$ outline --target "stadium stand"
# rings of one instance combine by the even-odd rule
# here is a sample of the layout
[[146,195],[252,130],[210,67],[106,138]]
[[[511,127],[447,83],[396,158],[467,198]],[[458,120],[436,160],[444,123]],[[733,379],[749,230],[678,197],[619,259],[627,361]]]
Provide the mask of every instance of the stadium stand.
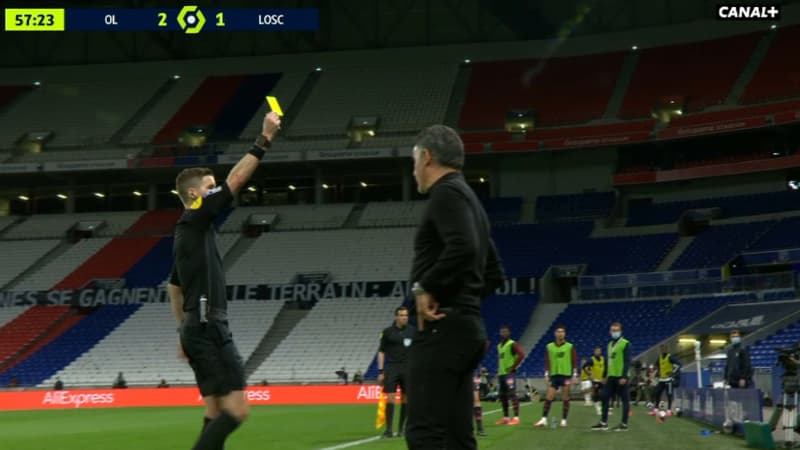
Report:
[[13,320],[18,316],[24,313],[30,306],[5,306],[0,309],[0,330],[8,323]]
[[183,104],[201,84],[205,79],[201,77],[183,77],[175,81],[173,86],[159,98],[156,107],[153,108],[137,122],[135,126],[127,133],[122,142],[128,144],[143,144],[151,142],[156,134],[169,119],[176,114],[178,110]]
[[[677,241],[677,234],[671,233],[600,238],[588,238],[593,226],[591,222],[531,224],[495,228],[493,234],[494,239],[505,266],[506,274],[514,277],[543,275],[549,266],[556,264],[587,264],[587,274],[636,273],[653,271]],[[626,248],[625,252],[620,253],[619,248]]]
[[21,98],[22,95],[34,89],[32,85],[2,85],[0,88],[0,110],[10,105],[15,101]]
[[486,198],[482,199],[482,203],[489,219],[492,224],[512,224],[517,223],[521,220],[522,204],[522,197],[502,197],[500,198]]
[[[106,336],[123,322],[141,306],[139,305],[108,305],[99,307],[95,310],[81,318],[70,328],[19,363],[7,369],[4,373],[0,374],[0,385],[6,385],[11,377],[17,377],[23,385],[35,385],[39,384],[95,345],[96,342]],[[113,378],[108,380],[109,385]]]
[[20,219],[20,217],[16,216],[0,216],[0,233],[1,233],[7,228],[14,224],[16,221]]
[[568,195],[545,195],[537,197],[536,204],[536,217],[538,221],[582,220],[598,218],[605,218],[610,214],[615,202],[615,196],[614,192],[598,192],[596,193],[570,194]]
[[274,226],[274,230],[312,230],[342,228],[352,208],[353,204],[330,204],[314,205],[307,205],[264,206],[260,207],[241,207],[233,210],[220,228],[222,233],[240,232],[243,226],[253,214],[276,214],[278,218]]
[[[458,67],[452,64],[426,64],[425,76],[421,77],[417,68],[410,66],[390,67],[326,68],[317,82],[313,91],[288,132],[288,136],[329,135],[340,135],[346,131],[350,118],[354,116],[380,116],[379,132],[392,131],[416,131],[432,123],[442,123]],[[358,91],[358,95],[351,94]]]
[[774,213],[798,209],[798,194],[788,191],[778,191],[734,196],[654,203],[651,198],[633,199],[629,200],[627,226],[641,226],[672,223],[676,222],[683,212],[691,209],[714,208],[721,208],[721,218],[725,218]]
[[556,319],[533,349],[518,371],[531,376],[542,376],[544,369],[544,354],[546,345],[553,340],[553,334],[557,325],[562,324],[567,327],[567,337],[576,347],[579,357],[590,355],[595,346],[599,345],[604,348],[609,339],[608,330],[611,322],[618,321],[623,324],[624,335],[633,345],[633,356],[644,351],[710,313],[725,304],[736,300],[729,297],[710,297],[704,298],[683,299],[673,307],[670,300],[582,303],[571,303]]
[[700,232],[685,251],[681,254],[671,267],[671,270],[676,270],[713,267],[719,267],[726,263],[740,252],[756,242],[772,227],[776,224],[774,220],[748,223],[719,225],[711,226]]
[[[654,106],[662,97],[683,96],[687,99],[684,111],[697,111],[723,103],[752,53],[763,33],[752,33],[707,41],[651,48],[640,50],[639,60],[629,83],[620,111],[619,116],[626,119],[649,117]],[[715,77],[683,76],[678,74],[702,74],[714,72]]]
[[212,76],[205,79],[175,113],[162,127],[154,137],[152,143],[157,144],[173,144],[178,142],[182,133],[190,126],[212,126],[219,112],[233,95],[245,77],[241,75],[227,75],[225,76]]
[[758,69],[742,94],[741,103],[746,104],[761,102],[793,97],[800,95],[800,61],[794,57],[796,53],[796,44],[800,38],[800,26],[796,25],[778,29],[777,35],[768,50]]
[[159,242],[159,238],[151,237],[149,238],[118,238],[112,240],[89,258],[82,264],[53,287],[56,290],[69,290],[82,289],[95,279],[120,279]]
[[275,349],[272,353],[250,376],[250,380],[260,380],[265,379],[271,382],[284,382],[301,380],[311,382],[331,382],[336,381],[335,371],[344,366],[351,374],[357,370],[366,371],[377,352],[379,331],[391,324],[394,309],[401,303],[398,299],[386,298],[335,298],[320,300]]
[[[93,346],[43,381],[41,386],[50,386],[59,377],[71,386],[87,386],[110,385],[121,370],[130,386],[155,386],[163,377],[171,384],[188,384],[194,382],[194,377],[188,365],[177,357],[174,346],[176,342],[175,323],[168,304],[153,303],[144,304],[112,332],[96,340]],[[240,353],[246,361],[264,334],[271,326],[282,306],[282,302],[246,301],[229,302],[229,319]]]
[[123,86],[116,80],[102,80],[62,83],[55,82],[43,84],[15,102],[14,107],[4,113],[4,118],[13,113],[13,120],[0,120],[0,148],[11,148],[24,133],[30,131],[53,131],[53,138],[50,144],[59,146],[97,144],[105,143],[155,92],[164,80],[142,77],[126,81]]
[[68,214],[43,214],[30,216],[25,221],[15,225],[3,235],[3,239],[9,240],[14,239],[28,239],[61,238],[66,237],[69,229],[78,222],[85,221],[96,221],[101,220],[105,222],[104,226],[94,232],[95,236],[101,237],[118,236],[135,223],[142,214],[141,210],[122,212],[84,213]]
[[70,248],[54,259],[44,262],[22,278],[14,285],[13,290],[20,291],[39,291],[49,289],[73,271],[91,256],[110,242],[111,238],[90,238],[80,240],[69,247]]
[[417,225],[421,222],[424,211],[427,205],[427,201],[412,201],[408,202],[371,202],[366,205],[359,220],[359,227],[382,227],[413,226]]
[[34,306],[29,308],[4,325],[0,330],[0,363],[4,363],[25,347],[42,335],[54,324],[68,314],[70,306]]
[[770,369],[774,367],[778,358],[775,348],[789,348],[796,344],[800,339],[800,321],[797,321],[776,332],[767,338],[761,339],[748,347],[750,354],[753,367],[758,368]]
[[125,280],[125,286],[130,288],[141,287],[150,287],[158,285],[164,280],[168,278],[172,268],[173,258],[173,237],[167,237],[160,240],[145,254],[127,270],[123,276]]
[[[270,91],[270,95],[274,96],[278,99],[285,114],[294,106],[294,102],[304,83],[308,77],[308,72],[288,71],[284,71],[274,88]],[[239,136],[242,139],[250,140],[260,132],[264,116],[269,112],[269,105],[262,99],[259,109],[252,117]],[[279,150],[283,151],[282,146]]]
[[0,265],[0,289],[7,284],[59,244],[59,240],[34,240],[32,241],[0,241],[0,252],[6,262]]
[[330,272],[334,282],[355,281],[393,281],[407,278],[412,257],[414,228],[382,228],[378,229],[351,229],[324,231],[265,233],[255,240],[251,245],[226,272],[227,282],[233,285],[266,283],[271,284],[289,283],[294,275],[304,272]]
[[800,233],[797,232],[800,227],[800,217],[788,217],[780,220],[763,235],[752,245],[746,249],[750,251],[786,249],[791,248],[800,248]]
[[[504,130],[506,113],[512,110],[534,110],[536,126],[549,126],[584,122],[602,117],[612,93],[624,59],[624,53],[606,54],[559,58],[481,62],[472,64],[470,81],[458,125],[464,130]],[[592,77],[586,77],[585,73],[593,73]]]
[[500,342],[499,331],[501,326],[509,326],[513,336],[519,337],[526,329],[532,314],[538,302],[538,295],[506,296],[493,295],[485,299],[481,304],[481,311],[490,345],[481,364],[493,373],[497,367],[497,346]]

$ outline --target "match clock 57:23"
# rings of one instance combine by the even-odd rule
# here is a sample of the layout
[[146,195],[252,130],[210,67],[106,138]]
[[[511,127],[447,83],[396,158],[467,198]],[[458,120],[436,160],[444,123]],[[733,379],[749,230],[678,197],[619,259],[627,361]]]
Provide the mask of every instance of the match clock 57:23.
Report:
[[65,19],[64,9],[41,9],[19,8],[7,8],[5,11],[5,31],[64,31]]

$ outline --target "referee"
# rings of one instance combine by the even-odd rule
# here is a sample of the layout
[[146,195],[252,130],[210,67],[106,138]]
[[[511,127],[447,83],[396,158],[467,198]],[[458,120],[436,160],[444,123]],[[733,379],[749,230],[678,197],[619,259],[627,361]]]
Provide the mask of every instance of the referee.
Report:
[[386,415],[386,428],[383,438],[393,438],[393,429],[394,409],[396,401],[396,391],[399,386],[402,394],[398,430],[398,437],[403,435],[406,417],[407,391],[407,357],[412,338],[408,324],[408,311],[406,307],[401,306],[395,309],[395,317],[393,325],[383,330],[378,351],[378,368],[379,372],[378,383],[383,385],[383,392],[387,394]]
[[243,361],[233,342],[227,319],[226,282],[221,258],[217,249],[213,223],[218,214],[230,206],[235,194],[240,191],[253,174],[280,127],[280,118],[272,111],[264,117],[261,134],[249,151],[232,169],[223,183],[218,186],[210,169],[204,168],[185,169],[176,177],[176,189],[185,209],[176,226],[174,236],[174,264],[168,287],[172,311],[178,323],[180,337],[178,347],[179,355],[185,355],[194,373],[198,387],[205,403],[204,430],[192,448],[196,450],[214,450],[223,448],[226,439],[247,417],[248,407],[244,392],[245,380]]
[[476,195],[467,184],[461,172],[464,162],[463,142],[454,130],[441,124],[424,129],[418,136],[413,150],[414,176],[420,193],[428,193],[430,198],[416,235],[411,279],[416,308],[418,333],[409,351],[408,410],[406,438],[409,449],[477,449],[472,427],[473,401],[471,373],[484,355],[487,336],[480,313],[480,301],[503,283],[503,271],[490,235],[489,221]]

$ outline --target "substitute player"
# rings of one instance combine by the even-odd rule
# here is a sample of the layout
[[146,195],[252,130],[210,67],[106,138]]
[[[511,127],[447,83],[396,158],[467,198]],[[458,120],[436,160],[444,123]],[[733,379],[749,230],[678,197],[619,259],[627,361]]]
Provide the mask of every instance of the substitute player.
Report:
[[179,338],[179,354],[186,356],[195,375],[197,384],[206,406],[203,431],[194,446],[194,450],[215,450],[223,448],[225,440],[248,416],[248,407],[244,391],[245,377],[243,361],[232,339],[228,324],[225,274],[217,247],[213,224],[218,215],[230,206],[234,197],[248,181],[255,171],[280,127],[280,117],[271,111],[264,118],[261,134],[249,151],[231,170],[224,182],[217,186],[212,170],[205,168],[184,169],[176,178],[176,189],[185,209],[178,221],[174,234],[174,264],[168,287],[172,311],[178,323]]
[[622,401],[622,422],[613,431],[628,431],[628,423],[630,407],[629,382],[628,376],[631,363],[631,345],[622,335],[622,325],[618,322],[613,322],[610,328],[611,339],[607,347],[607,363],[604,369],[604,377],[605,383],[602,398],[602,408],[601,421],[590,429],[604,431],[608,430],[608,416],[609,404],[615,395],[619,395]]
[[379,375],[377,382],[383,386],[383,392],[387,394],[386,415],[386,429],[383,438],[393,438],[393,426],[397,387],[401,389],[401,403],[398,427],[398,437],[403,435],[406,417],[407,389],[407,365],[408,351],[413,338],[408,323],[409,313],[406,307],[401,306],[395,309],[395,316],[394,323],[382,331],[377,359]]
[[655,404],[654,409],[657,411],[663,393],[666,392],[668,405],[667,410],[668,414],[671,414],[673,398],[673,391],[675,379],[679,374],[681,367],[680,361],[668,351],[668,347],[662,344],[660,347],[660,352],[656,367],[656,372],[658,375],[658,381],[655,392],[653,403]]
[[[516,372],[518,367],[524,358],[525,354],[520,345],[510,338],[511,332],[509,326],[501,326],[500,331],[502,342],[497,346],[498,358],[498,386],[504,417],[495,424],[500,425],[517,425],[520,423],[519,416],[519,399],[517,394],[516,381]],[[509,419],[509,401],[510,399],[513,407],[514,417]]]
[[548,425],[548,415],[557,391],[561,389],[563,405],[561,427],[566,427],[570,404],[570,385],[578,379],[577,351],[571,343],[566,341],[566,327],[560,324],[555,330],[555,341],[548,344],[545,353],[545,382],[548,387],[542,417],[534,426],[539,427],[544,427]]
[[590,362],[585,358],[581,358],[580,372],[581,388],[582,392],[584,395],[584,406],[592,406],[592,391],[591,370],[592,366]]

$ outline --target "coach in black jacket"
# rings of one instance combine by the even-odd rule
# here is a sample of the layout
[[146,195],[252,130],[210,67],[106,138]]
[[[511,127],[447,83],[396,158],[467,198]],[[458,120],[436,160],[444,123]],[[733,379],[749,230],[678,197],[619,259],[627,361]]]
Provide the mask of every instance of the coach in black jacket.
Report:
[[422,131],[417,137],[413,151],[414,175],[420,193],[429,193],[430,199],[415,238],[411,279],[419,333],[412,343],[409,354],[408,412],[406,436],[409,449],[476,449],[477,445],[472,432],[473,394],[472,373],[483,356],[487,338],[480,312],[480,301],[503,283],[503,271],[490,235],[490,223],[480,202],[461,174],[464,161],[463,143],[455,130],[441,125],[434,125]]
[[725,371],[725,382],[732,388],[749,388],[753,387],[753,369],[748,351],[741,344],[741,336],[739,330],[732,330],[730,336],[732,345],[728,350]]

